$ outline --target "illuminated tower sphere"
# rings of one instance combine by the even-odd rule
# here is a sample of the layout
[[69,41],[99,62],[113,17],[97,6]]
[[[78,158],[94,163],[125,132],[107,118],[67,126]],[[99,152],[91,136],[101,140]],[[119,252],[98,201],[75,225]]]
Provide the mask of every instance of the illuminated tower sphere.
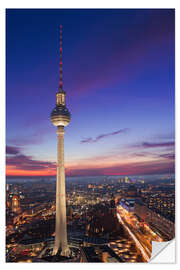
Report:
[[56,220],[55,237],[55,241],[53,251],[53,255],[57,255],[57,252],[61,250],[61,256],[69,256],[69,250],[67,242],[67,236],[66,213],[66,199],[65,180],[64,157],[64,127],[68,125],[70,121],[71,117],[70,113],[66,107],[65,98],[66,94],[63,89],[62,70],[62,26],[60,26],[60,74],[59,89],[57,94],[56,92],[56,105],[51,114],[51,121],[53,125],[57,127],[57,166],[56,189]]

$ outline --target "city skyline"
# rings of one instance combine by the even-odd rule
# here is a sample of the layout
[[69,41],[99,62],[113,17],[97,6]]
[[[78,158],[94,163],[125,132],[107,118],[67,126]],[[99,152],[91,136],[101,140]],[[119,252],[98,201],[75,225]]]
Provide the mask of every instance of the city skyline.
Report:
[[56,154],[54,150],[56,146],[56,135],[48,120],[53,101],[55,105],[54,92],[58,87],[58,40],[57,31],[61,21],[64,29],[63,41],[64,83],[64,88],[68,95],[67,102],[68,106],[73,113],[73,121],[66,134],[65,145],[65,154],[66,174],[71,176],[80,175],[116,175],[174,173],[174,10],[46,10],[7,10],[7,70],[7,106],[7,176],[39,176],[56,174]]

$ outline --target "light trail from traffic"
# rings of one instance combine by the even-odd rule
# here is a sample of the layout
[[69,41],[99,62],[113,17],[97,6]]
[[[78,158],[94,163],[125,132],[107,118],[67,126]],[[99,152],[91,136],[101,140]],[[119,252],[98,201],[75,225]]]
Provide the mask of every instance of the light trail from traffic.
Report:
[[119,222],[121,222],[131,237],[134,241],[139,250],[140,250],[143,257],[146,261],[149,261],[150,257],[149,257],[141,244],[137,238],[131,231],[122,219],[119,213],[117,213],[117,215]]

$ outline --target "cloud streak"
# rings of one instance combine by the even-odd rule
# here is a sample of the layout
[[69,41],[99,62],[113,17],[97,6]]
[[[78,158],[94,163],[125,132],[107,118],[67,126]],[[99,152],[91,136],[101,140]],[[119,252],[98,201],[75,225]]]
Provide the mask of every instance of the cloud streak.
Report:
[[156,161],[148,161],[144,162],[138,162],[124,163],[115,164],[111,166],[99,166],[98,168],[94,166],[90,167],[84,166],[86,167],[69,167],[67,171],[68,175],[73,176],[84,176],[111,175],[125,175],[154,174],[174,173],[175,169],[174,164],[174,162],[164,161],[154,162]]
[[[149,150],[154,149],[158,149],[158,152],[162,149],[164,151],[160,153],[150,153],[145,151],[137,153],[130,153],[126,160],[123,152],[119,153],[117,157],[115,153],[114,153],[91,157],[87,159],[82,160],[78,160],[73,164],[71,163],[67,164],[66,171],[66,175],[71,176],[80,176],[113,175],[125,175],[148,174],[174,173],[175,169],[174,159],[175,157],[174,153],[170,151],[164,153],[165,148],[174,146],[174,142],[156,143],[152,143],[144,142],[137,145]],[[16,176],[33,176],[56,175],[56,162],[44,161],[40,160],[36,160],[31,156],[26,155],[22,153],[21,148],[14,146],[6,146],[7,157],[6,161],[7,167],[7,175]],[[105,137],[112,136],[121,133],[120,130],[110,133],[102,134],[98,136],[93,140],[97,141],[102,139]],[[135,157],[139,157],[138,159]]]
[[173,153],[167,153],[169,154],[163,154],[158,156],[161,158],[163,158],[171,160],[175,160],[175,154]]
[[19,147],[11,146],[6,146],[6,154],[9,155],[15,155],[20,153]]
[[129,147],[138,148],[145,148],[143,149],[152,148],[162,148],[173,147],[175,146],[175,142],[173,141],[170,141],[166,142],[156,142],[158,143],[154,142],[143,142],[140,144],[136,144]]
[[6,148],[7,156],[6,161],[6,165],[17,170],[26,170],[30,171],[47,170],[55,170],[56,168],[56,163],[54,162],[42,161],[33,159],[32,156],[29,156],[22,154],[18,147],[12,146],[7,146]]
[[129,128],[123,128],[125,129],[120,129],[120,130],[109,133],[101,134],[94,138],[91,137],[87,138],[81,140],[81,143],[95,143],[105,138],[120,134],[125,133],[129,131]]

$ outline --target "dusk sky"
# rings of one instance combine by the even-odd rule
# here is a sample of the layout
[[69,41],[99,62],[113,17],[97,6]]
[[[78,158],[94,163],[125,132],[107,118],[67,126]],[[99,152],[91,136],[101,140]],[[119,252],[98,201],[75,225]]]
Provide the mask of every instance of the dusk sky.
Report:
[[55,106],[59,77],[59,24],[63,25],[63,81],[66,94],[67,107],[72,114],[72,119],[65,133],[65,161],[66,173],[70,176],[156,174],[167,174],[174,173],[174,51],[175,44],[174,37],[174,10],[143,9],[79,10],[54,9],[49,10],[13,9],[6,12],[6,112],[7,176],[39,176],[56,174],[56,157],[57,141],[56,128],[50,123],[50,113]]

